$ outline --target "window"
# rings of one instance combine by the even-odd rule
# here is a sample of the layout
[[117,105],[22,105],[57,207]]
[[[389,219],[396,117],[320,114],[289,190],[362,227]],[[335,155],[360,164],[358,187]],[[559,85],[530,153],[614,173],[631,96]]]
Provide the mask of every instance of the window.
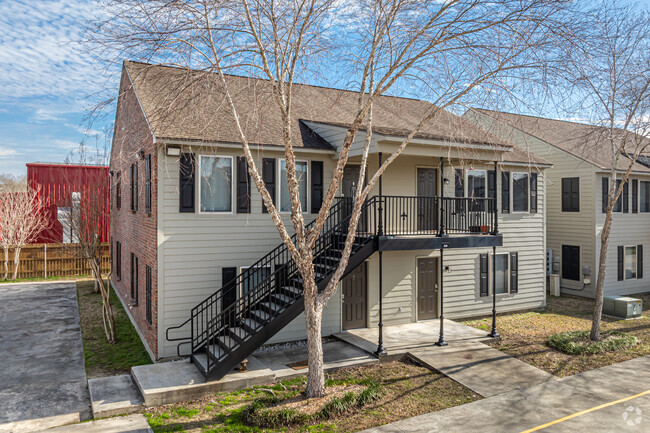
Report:
[[145,157],[145,213],[151,213],[151,156],[150,154]]
[[[308,174],[308,165],[306,161],[296,161],[296,172],[299,188],[299,193],[302,211],[307,213],[307,196]],[[280,160],[280,211],[285,212],[291,212],[291,202],[289,192],[288,181],[286,167],[286,160]]]
[[529,183],[529,177],[527,173],[512,173],[512,180],[513,212],[528,212],[529,189],[528,191]]
[[119,209],[121,208],[121,171],[118,171],[116,177],[116,192],[115,197],[116,195],[116,208]]
[[233,181],[233,158],[220,156],[200,156],[200,171],[201,177],[199,186],[200,192],[200,212],[232,212]]
[[494,294],[504,294],[509,293],[508,280],[508,259],[509,255],[507,254],[498,254],[495,256],[489,256],[494,257],[495,277],[494,282],[490,281],[490,284],[494,284]]
[[640,181],[640,212],[650,212],[650,181]]
[[138,259],[133,252],[130,256],[131,262],[131,297],[133,301],[133,305],[136,306],[138,305],[138,291],[139,287],[138,278],[139,273],[138,270]]
[[468,190],[468,194],[470,198],[470,211],[480,211],[484,210],[484,200],[480,200],[486,197],[486,172],[482,170],[469,170],[467,176]]
[[148,324],[151,325],[152,323],[152,276],[151,267],[147,265],[146,268],[146,319]]
[[241,293],[241,297],[245,296],[256,288],[260,284],[266,280],[270,277],[270,267],[265,266],[263,267],[256,267],[249,271],[250,267],[241,267],[241,273],[247,272],[247,277],[242,279]]
[[637,246],[625,246],[624,272],[624,276],[625,280],[630,279],[637,279]]
[[[629,185],[626,181],[623,190],[615,204],[613,208],[613,212],[622,212],[627,213],[629,204],[628,201],[629,189]],[[606,214],[609,200],[609,177],[602,177],[602,189],[601,193],[602,197],[602,212]],[[614,193],[616,194],[621,184],[622,180],[618,179],[616,181],[616,189]]]
[[121,242],[117,241],[116,244],[116,257],[115,270],[116,276],[118,281],[121,281]]
[[137,162],[131,165],[130,173],[131,175],[131,210],[135,212],[138,210],[138,167]]
[[579,178],[575,177],[576,178],[563,178],[561,187],[562,189],[562,212],[579,212]]
[[502,185],[502,189],[501,193],[502,197],[502,213],[510,213],[510,172],[504,170],[501,177]]

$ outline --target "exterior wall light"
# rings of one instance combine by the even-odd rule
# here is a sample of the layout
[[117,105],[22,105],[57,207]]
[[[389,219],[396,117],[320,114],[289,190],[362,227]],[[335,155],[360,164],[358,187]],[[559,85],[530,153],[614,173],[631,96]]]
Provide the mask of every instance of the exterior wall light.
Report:
[[180,156],[181,150],[181,148],[177,146],[167,146],[166,149],[166,155],[169,156]]

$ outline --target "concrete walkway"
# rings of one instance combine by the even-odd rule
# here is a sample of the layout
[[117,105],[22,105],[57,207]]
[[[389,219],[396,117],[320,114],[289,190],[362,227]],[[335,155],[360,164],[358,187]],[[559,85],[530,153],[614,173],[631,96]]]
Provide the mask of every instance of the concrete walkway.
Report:
[[144,415],[139,414],[122,417],[109,418],[91,422],[65,426],[43,431],[39,433],[151,433],[153,432],[149,425],[147,420]]
[[30,431],[86,420],[90,415],[90,404],[85,373],[82,343],[75,282],[58,282],[30,284],[0,284],[0,395],[0,432],[15,432]]
[[[551,380],[556,380],[556,377],[482,343],[491,340],[484,331],[448,320],[444,320],[445,336],[448,346],[438,347],[433,343],[438,339],[440,323],[438,319],[395,326],[384,327],[384,343],[389,359],[407,356],[428,367],[437,370],[484,397],[495,395],[523,387],[527,387]],[[375,352],[377,346],[378,330],[374,328],[354,330],[337,334],[335,336],[369,353]]]
[[503,433],[520,433],[538,431],[551,433],[572,432],[611,433],[627,432],[638,433],[650,431],[650,357],[644,357],[606,367],[498,395],[475,402],[369,429],[362,433],[464,433],[468,432]]

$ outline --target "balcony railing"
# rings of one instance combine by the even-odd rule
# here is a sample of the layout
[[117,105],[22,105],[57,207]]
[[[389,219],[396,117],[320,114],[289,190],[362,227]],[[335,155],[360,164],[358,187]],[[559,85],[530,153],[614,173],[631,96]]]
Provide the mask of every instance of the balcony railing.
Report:
[[[471,198],[407,196],[374,196],[375,202],[374,206],[367,206],[360,218],[358,230],[364,233],[387,235],[385,236],[460,234],[494,234],[496,230],[497,212],[494,198]],[[339,198],[345,208],[351,213],[352,209],[352,199],[346,198]]]

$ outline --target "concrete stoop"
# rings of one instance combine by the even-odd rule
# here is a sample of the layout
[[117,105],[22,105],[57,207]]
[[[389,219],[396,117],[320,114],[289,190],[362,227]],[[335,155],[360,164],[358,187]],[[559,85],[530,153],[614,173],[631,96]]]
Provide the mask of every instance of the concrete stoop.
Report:
[[131,414],[140,411],[144,406],[144,401],[139,391],[136,387],[130,375],[121,375],[87,380],[91,401],[92,412],[95,419],[117,415],[126,414]]
[[130,433],[151,433],[153,432],[149,425],[145,415],[138,414],[121,417],[116,417],[93,421],[85,423],[64,426],[39,432],[40,433]]

